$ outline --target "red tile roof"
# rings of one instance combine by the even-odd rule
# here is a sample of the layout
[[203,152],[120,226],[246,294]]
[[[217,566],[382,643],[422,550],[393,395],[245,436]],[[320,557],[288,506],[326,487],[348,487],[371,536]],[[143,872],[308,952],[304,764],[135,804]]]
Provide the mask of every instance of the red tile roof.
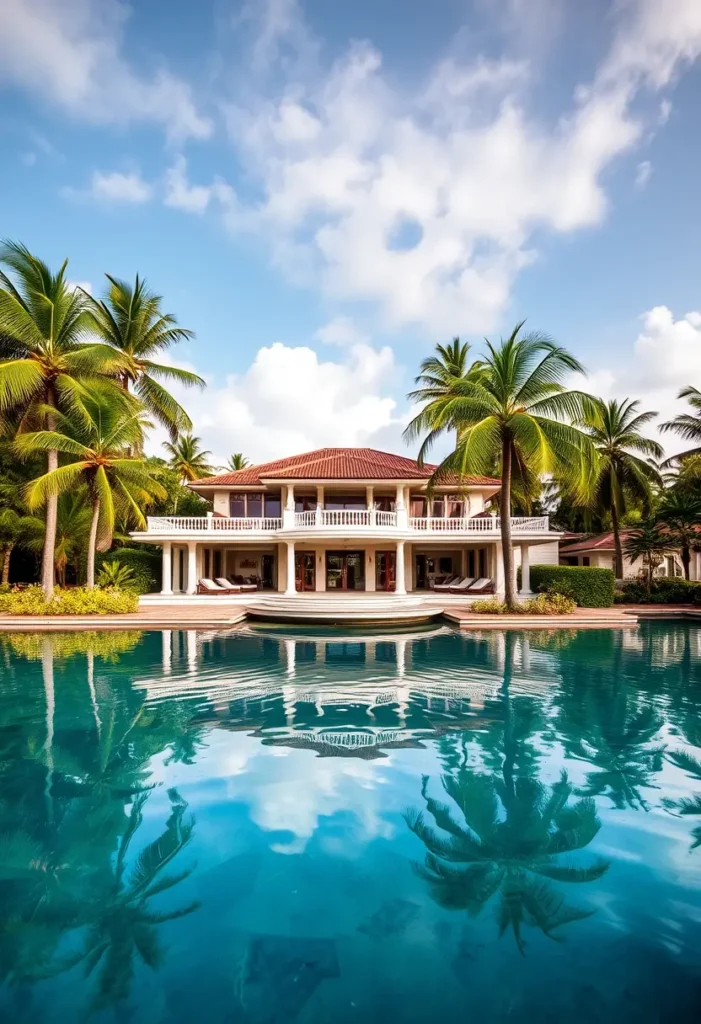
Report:
[[[325,448],[255,466],[250,466],[238,471],[225,473],[193,482],[191,486],[235,486],[260,485],[265,479],[302,480],[409,480],[428,479],[437,467],[428,463],[420,467],[416,461],[405,457],[368,448]],[[467,477],[463,483],[499,487],[501,482],[493,477]],[[446,483],[458,484],[458,477],[446,479]]]
[[[576,541],[577,542],[560,547],[560,554],[565,555],[579,553],[592,550],[613,550],[615,546],[613,533],[609,532]],[[627,537],[627,532],[621,531],[621,542],[624,543]]]

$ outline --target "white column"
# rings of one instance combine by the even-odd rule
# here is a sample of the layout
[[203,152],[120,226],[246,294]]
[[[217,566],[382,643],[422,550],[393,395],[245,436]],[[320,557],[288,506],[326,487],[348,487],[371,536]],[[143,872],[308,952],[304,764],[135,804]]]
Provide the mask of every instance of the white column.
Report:
[[375,592],[376,588],[376,564],[377,552],[374,548],[367,547],[365,550],[365,588],[366,592]]
[[525,543],[520,544],[521,552],[521,593],[528,596],[531,592],[530,579],[530,562],[529,545]]
[[318,592],[326,592],[325,551],[326,550],[317,550],[315,553],[316,564],[315,579],[315,590]]
[[284,592],[285,588],[283,585],[283,551],[284,545],[280,542],[277,546],[277,556],[276,560],[277,576],[277,592]]
[[449,506],[448,495],[444,493],[443,498],[443,518],[449,518]]
[[366,506],[369,513],[369,517],[370,525],[375,526],[376,524],[376,511],[374,505],[374,485],[366,485]]
[[293,595],[296,593],[295,584],[295,545],[294,541],[287,541],[287,578],[286,595]]
[[294,485],[287,485],[285,507],[283,511],[283,528],[288,529],[293,529],[295,525],[295,510]]
[[195,541],[188,541],[188,548],[187,575],[187,583],[186,594],[195,594],[197,586],[197,547]]
[[296,669],[296,641],[292,638],[286,638],[284,641],[286,660],[286,673],[288,677],[294,677]]
[[493,577],[495,580],[495,585],[496,595],[503,598],[505,594],[505,582],[501,542],[496,542],[493,547],[493,565],[494,563]]
[[401,485],[397,485],[396,494],[396,502],[397,528],[406,530],[408,527],[408,521],[407,510],[404,498],[404,487]]
[[161,595],[172,595],[172,544],[169,540],[163,543],[162,552],[162,584]]
[[395,594],[406,594],[405,575],[405,541],[399,540],[396,546],[396,581]]
[[316,517],[315,517],[317,525],[321,525],[323,517],[322,512],[324,505],[324,485],[317,485],[316,492],[317,496],[316,513]]
[[173,548],[173,574],[172,585],[174,593],[178,593],[182,592],[181,565],[181,554],[182,548],[179,546]]

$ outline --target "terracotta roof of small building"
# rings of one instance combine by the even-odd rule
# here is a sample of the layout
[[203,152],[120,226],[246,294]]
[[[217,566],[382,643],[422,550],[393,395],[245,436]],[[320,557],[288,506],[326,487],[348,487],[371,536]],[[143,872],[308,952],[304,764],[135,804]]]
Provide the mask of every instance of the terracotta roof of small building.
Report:
[[[299,480],[407,480],[430,479],[437,466],[425,463],[421,468],[414,459],[368,448],[324,448],[318,450],[206,478],[192,482],[191,486],[235,486],[260,485],[266,479]],[[490,477],[479,476],[466,478],[461,482],[473,485],[500,486],[501,481]],[[444,480],[449,484],[459,484],[458,476]]]
[[[613,550],[615,547],[614,536],[612,532],[609,532],[579,540],[574,543],[565,546],[561,545],[560,550],[560,554],[564,555],[577,553],[594,550]],[[621,531],[621,542],[624,543],[627,538],[627,532]]]

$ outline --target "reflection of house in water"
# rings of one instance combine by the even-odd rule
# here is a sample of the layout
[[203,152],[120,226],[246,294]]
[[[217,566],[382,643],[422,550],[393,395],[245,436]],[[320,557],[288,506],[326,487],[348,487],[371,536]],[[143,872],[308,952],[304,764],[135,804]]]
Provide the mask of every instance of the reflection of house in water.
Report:
[[[495,702],[503,685],[506,650],[505,634],[493,632],[464,635],[443,628],[432,632],[365,636],[333,634],[318,636],[252,632],[163,632],[163,676],[135,682],[146,691],[148,701],[172,699],[189,702],[194,720],[229,730],[251,731],[264,744],[315,750],[321,756],[376,758],[385,750],[419,746],[428,739],[445,732],[482,727],[496,715]],[[528,634],[520,634],[511,647],[511,692],[542,693],[557,683],[556,663],[547,652],[532,648]]]

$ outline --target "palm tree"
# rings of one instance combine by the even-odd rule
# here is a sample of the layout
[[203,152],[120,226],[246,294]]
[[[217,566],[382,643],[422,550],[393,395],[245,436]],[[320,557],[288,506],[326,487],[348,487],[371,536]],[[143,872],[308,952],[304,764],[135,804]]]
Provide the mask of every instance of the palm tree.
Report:
[[512,478],[518,479],[527,494],[532,488],[533,478],[553,474],[574,491],[586,494],[596,456],[589,437],[577,427],[562,422],[563,415],[581,422],[592,403],[582,392],[566,389],[562,381],[570,372],[583,372],[582,366],[574,356],[541,334],[535,333],[519,336],[524,323],[519,323],[508,338],[496,346],[487,341],[487,357],[459,379],[455,379],[442,397],[434,399],[429,417],[417,416],[406,429],[405,438],[412,440],[428,427],[429,431],[418,456],[421,462],[439,433],[450,426],[458,431],[456,450],[442,462],[430,481],[431,486],[456,473],[459,478],[493,472],[495,464],[500,465],[502,482],[500,494],[501,533],[507,605],[512,609],[516,604],[513,551],[511,538]]
[[230,456],[224,469],[233,472],[239,471],[250,465],[249,460],[240,452],[238,453],[234,453]]
[[183,482],[198,480],[212,474],[213,469],[208,460],[211,455],[211,451],[203,451],[200,446],[200,438],[188,433],[181,436],[174,442],[164,442],[163,446],[170,455],[169,465],[178,472]]
[[599,454],[596,488],[596,505],[610,514],[615,550],[615,576],[621,580],[623,573],[623,552],[620,533],[620,521],[631,500],[642,504],[645,512],[650,512],[653,486],[662,484],[659,472],[650,460],[662,458],[664,453],[661,444],[642,435],[640,431],[656,417],[656,412],[638,412],[639,402],[626,399],[620,402],[614,399],[607,402],[597,399],[585,422],[585,426]]
[[670,530],[669,544],[680,547],[685,579],[690,580],[691,548],[701,543],[701,497],[686,490],[674,489],[665,493],[657,510],[657,520]]
[[626,554],[633,563],[641,558],[646,571],[646,588],[649,596],[651,591],[654,568],[661,563],[662,554],[670,545],[669,537],[662,532],[658,523],[654,521],[649,521],[644,523],[639,527],[629,531],[623,547]]
[[665,466],[685,461],[689,457],[701,455],[701,390],[690,385],[681,389],[678,394],[679,399],[687,398],[693,412],[677,415],[671,420],[661,424],[659,429],[663,432],[672,432],[677,434],[686,441],[695,443],[694,447],[666,461]]
[[407,435],[415,439],[425,432],[434,439],[447,430],[458,428],[451,421],[445,406],[445,399],[449,397],[456,382],[465,378],[470,369],[467,362],[470,345],[455,337],[449,345],[436,344],[435,355],[423,359],[415,383],[421,386],[408,394],[409,400],[422,405],[422,409],[407,427]]
[[173,314],[163,313],[161,309],[162,298],[147,290],[146,282],[137,276],[133,285],[106,275],[110,285],[105,297],[101,302],[90,298],[90,310],[95,327],[102,338],[121,355],[118,379],[125,390],[132,388],[144,404],[149,414],[166,428],[174,442],[179,433],[191,431],[192,423],[186,412],[158,380],[172,381],[188,387],[205,387],[205,381],[195,373],[153,361],[153,357],[178,342],[195,337],[193,332],[179,326]]
[[[113,372],[118,361],[116,353],[105,345],[83,343],[89,334],[88,297],[79,289],[73,289],[66,280],[67,260],[54,275],[48,267],[19,243],[7,241],[0,246],[0,263],[8,267],[9,273],[0,270],[0,411],[20,414],[20,432],[40,424],[52,432],[56,427],[58,411],[84,416],[83,401],[99,374]],[[46,596],[51,597],[54,585],[54,552],[58,495],[52,494],[46,504],[46,525],[41,577]],[[50,448],[47,452],[47,469],[51,472],[58,468],[58,451]]]
[[44,505],[50,497],[68,493],[82,484],[86,484],[91,517],[87,549],[87,587],[94,588],[96,549],[107,550],[111,544],[115,521],[115,509],[129,509],[140,528],[145,528],[145,521],[140,505],[151,500],[153,495],[165,493],[144,460],[135,458],[129,454],[133,446],[140,445],[142,437],[142,417],[132,400],[126,401],[127,395],[116,399],[114,389],[93,390],[93,395],[84,401],[89,420],[73,423],[64,419],[64,430],[42,431],[17,436],[14,448],[21,457],[40,451],[57,450],[77,460],[45,473],[27,486],[27,500],[31,509]]

